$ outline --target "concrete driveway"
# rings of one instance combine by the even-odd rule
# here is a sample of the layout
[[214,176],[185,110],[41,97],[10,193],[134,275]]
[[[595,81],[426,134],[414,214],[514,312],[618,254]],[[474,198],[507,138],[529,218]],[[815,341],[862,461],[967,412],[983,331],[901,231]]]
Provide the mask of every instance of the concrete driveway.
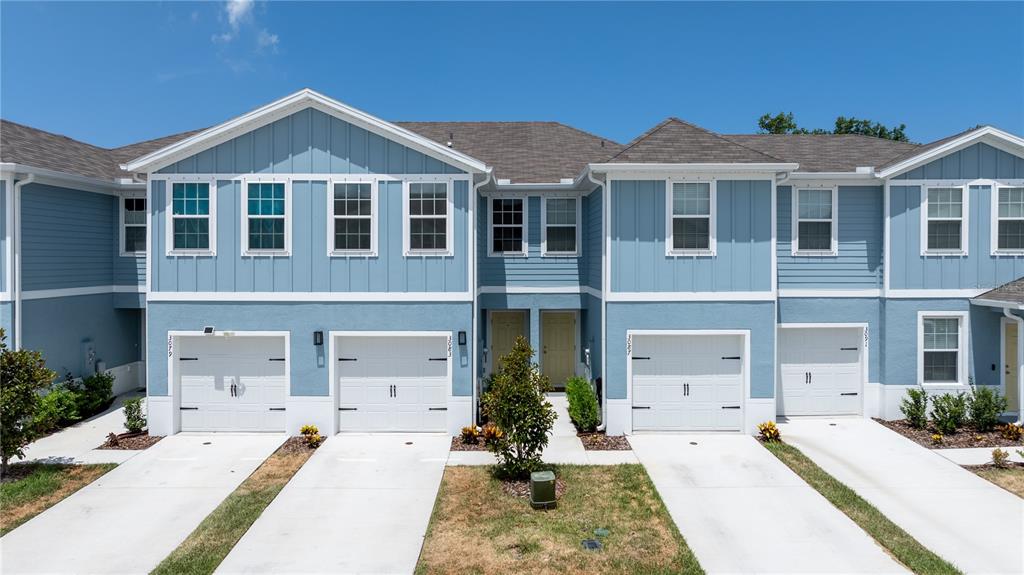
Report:
[[968,471],[936,453],[909,440],[869,419],[861,418],[796,419],[780,425],[783,438],[800,449],[818,465],[851,488],[928,548],[967,573],[1024,573],[1024,501]]
[[233,549],[218,568],[217,573],[375,573],[406,574],[414,571],[448,455],[450,437],[439,434],[387,434],[371,435],[343,434],[329,438],[296,474]]
[[903,573],[905,569],[888,556],[866,533],[748,435],[662,434],[632,435],[629,440],[639,460],[646,468],[680,531],[708,573]]
[[195,435],[183,434],[166,438],[0,539],[3,573],[145,573],[151,570],[185,539],[200,522],[283,442],[285,435]]

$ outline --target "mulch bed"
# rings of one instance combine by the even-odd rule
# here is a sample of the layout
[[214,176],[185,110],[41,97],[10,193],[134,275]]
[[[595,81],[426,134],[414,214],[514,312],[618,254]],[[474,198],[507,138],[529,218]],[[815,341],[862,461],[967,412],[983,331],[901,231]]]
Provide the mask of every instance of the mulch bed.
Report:
[[[973,471],[977,471],[989,469],[997,469],[998,467],[991,463],[987,463],[980,465],[963,465],[964,468]],[[1024,468],[1024,463],[1010,461],[1006,463],[1003,469]]]
[[[106,442],[97,448],[103,450],[142,450],[152,446],[163,438],[163,436],[150,436],[147,431],[140,433],[124,433],[116,435],[110,433]],[[116,442],[112,442],[112,436],[116,437]]]
[[306,443],[305,437],[301,436],[291,436],[274,452],[284,455],[309,452],[315,450],[315,448],[309,447]]
[[[502,481],[502,490],[508,495],[521,498],[529,498],[530,494],[530,482],[527,480],[516,480],[512,481]],[[556,500],[561,498],[565,490],[565,483],[560,477],[556,477],[555,484],[555,490]]]
[[602,432],[579,432],[577,434],[583,445],[586,450],[605,451],[626,451],[631,450],[631,446],[625,436],[609,436]]
[[888,421],[875,418],[875,421],[900,434],[926,447],[934,449],[949,448],[966,448],[977,447],[981,448],[1010,447],[1019,447],[1024,443],[1020,440],[1013,441],[1002,437],[999,429],[987,432],[980,432],[970,429],[964,429],[955,434],[943,436],[942,442],[938,444],[932,441],[932,436],[935,432],[933,428],[920,429],[914,428],[905,420],[896,420]]
[[487,451],[486,447],[482,438],[477,439],[477,443],[465,443],[460,436],[452,437],[450,451]]

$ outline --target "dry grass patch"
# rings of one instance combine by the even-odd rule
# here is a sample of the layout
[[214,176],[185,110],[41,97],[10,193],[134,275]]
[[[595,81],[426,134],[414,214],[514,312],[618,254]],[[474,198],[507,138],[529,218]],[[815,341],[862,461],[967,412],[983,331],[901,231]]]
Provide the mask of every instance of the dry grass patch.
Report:
[[305,446],[301,437],[293,437],[288,440],[258,468],[233,492],[165,559],[153,570],[153,574],[210,574],[215,570],[238,541],[292,477],[312,454],[313,450]]
[[[420,574],[455,573],[516,573],[549,574],[634,573],[653,574],[704,573],[673,522],[642,465],[619,465],[615,466],[560,466],[555,468],[556,475],[565,481],[566,488],[555,510],[537,511],[530,508],[528,499],[508,495],[486,467],[448,467],[445,472],[416,572]],[[582,550],[581,540],[596,537],[603,543],[604,549],[597,551]],[[611,533],[602,538],[594,536],[596,528],[606,528]]]
[[1019,497],[1024,498],[1024,464],[1020,464],[1005,468],[998,468],[994,466],[968,466],[967,468],[983,478],[1015,494]]
[[0,536],[5,534],[59,502],[115,467],[115,464],[69,465],[59,464],[24,463],[12,465],[7,475],[0,484]]

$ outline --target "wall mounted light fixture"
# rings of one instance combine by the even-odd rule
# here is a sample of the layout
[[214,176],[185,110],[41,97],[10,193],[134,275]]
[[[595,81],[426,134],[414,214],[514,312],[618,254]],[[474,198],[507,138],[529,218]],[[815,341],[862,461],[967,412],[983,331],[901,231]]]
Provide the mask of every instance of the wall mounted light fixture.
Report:
[[323,331],[313,331],[314,346],[323,346]]

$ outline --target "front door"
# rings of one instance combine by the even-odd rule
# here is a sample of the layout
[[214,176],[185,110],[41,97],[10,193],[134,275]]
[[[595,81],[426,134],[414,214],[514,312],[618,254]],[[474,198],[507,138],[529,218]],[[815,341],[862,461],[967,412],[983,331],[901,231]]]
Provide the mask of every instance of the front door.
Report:
[[576,312],[546,312],[542,314],[541,321],[543,327],[541,368],[543,372],[550,380],[552,386],[558,389],[563,388],[566,380],[575,374],[576,360]]
[[491,334],[490,359],[491,371],[495,372],[500,369],[501,359],[511,352],[516,340],[520,336],[525,336],[525,313],[521,311],[492,311],[490,316],[491,320]]
[[1017,376],[1018,370],[1018,359],[1017,355],[1018,345],[1018,332],[1016,322],[1006,322],[1004,330],[1004,356],[1005,360],[1004,379],[1005,394],[1007,401],[1009,411],[1018,411],[1020,408],[1018,393],[1019,392]]

